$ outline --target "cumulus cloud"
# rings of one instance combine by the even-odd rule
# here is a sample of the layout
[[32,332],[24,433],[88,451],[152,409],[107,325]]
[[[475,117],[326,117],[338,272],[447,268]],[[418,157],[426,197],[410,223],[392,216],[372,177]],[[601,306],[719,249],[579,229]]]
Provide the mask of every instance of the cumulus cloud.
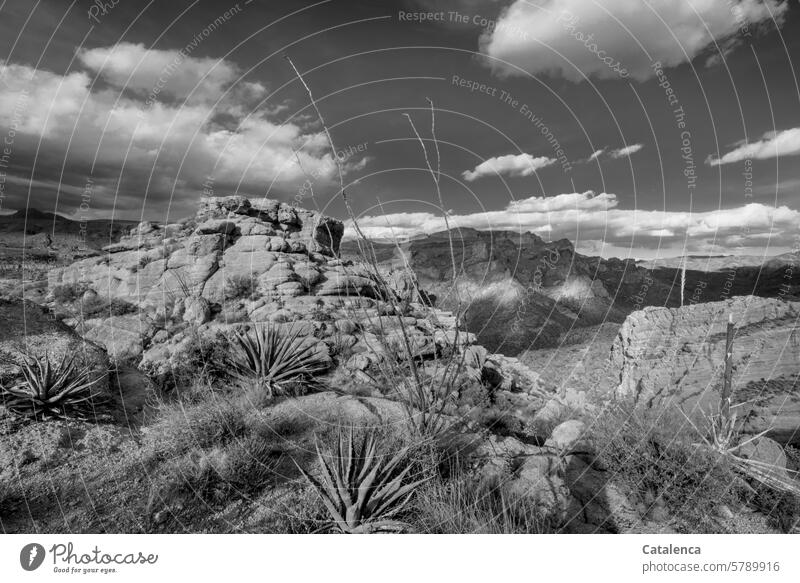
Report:
[[643,81],[654,76],[653,62],[658,61],[665,67],[677,66],[699,55],[716,40],[729,51],[740,31],[774,20],[780,25],[789,4],[783,0],[651,0],[645,3],[638,0],[605,0],[601,2],[586,2],[582,0],[546,0],[542,2],[515,0],[502,14],[493,31],[483,35],[480,50],[493,59],[487,61],[500,74],[521,75],[517,67],[534,74],[541,73],[558,74],[571,81],[580,82],[587,76],[601,79],[632,78]]
[[224,88],[236,80],[240,75],[240,70],[234,63],[221,59],[191,57],[179,50],[166,50],[148,49],[142,44],[123,42],[111,47],[103,47],[81,50],[78,56],[81,63],[113,86],[147,95],[158,88],[160,94],[181,100],[185,99],[194,93],[197,100],[216,98],[224,92]]
[[643,149],[643,144],[634,144],[629,146],[614,150],[610,152],[611,157],[616,159],[620,158],[627,157],[638,152]]
[[[167,76],[159,99],[149,100],[151,83],[159,82],[158,72],[172,57],[171,51],[146,51],[139,45],[126,44],[114,49],[92,49],[81,54],[81,62],[108,82],[103,87],[92,89],[92,76],[83,69],[62,75],[17,64],[0,63],[0,129],[4,134],[14,129],[14,159],[23,169],[39,149],[36,179],[56,179],[66,213],[79,204],[68,185],[81,189],[91,176],[94,185],[92,209],[117,207],[124,202],[140,210],[145,199],[157,208],[168,198],[189,204],[212,178],[215,192],[221,194],[239,189],[254,194],[295,190],[309,175],[322,185],[334,179],[336,164],[327,150],[325,136],[318,130],[310,131],[298,124],[273,122],[274,108],[256,109],[266,89],[260,83],[240,82],[238,68],[230,62],[185,57],[180,66]],[[355,157],[346,164],[348,170],[366,162]],[[108,187],[115,197],[102,197],[102,187]],[[54,198],[48,189],[38,188],[43,197]],[[224,124],[216,121],[221,112],[227,115]],[[217,104],[220,94],[228,90],[228,95]],[[192,99],[183,101],[196,88]],[[66,176],[59,176],[62,166]]]
[[532,175],[542,168],[549,166],[557,162],[557,159],[546,157],[535,157],[529,154],[524,153],[517,155],[512,154],[490,158],[478,165],[471,171],[464,171],[461,176],[468,181],[472,181],[485,176],[490,176],[503,175],[515,177]]
[[[719,245],[726,247],[763,247],[769,238],[772,245],[790,245],[800,217],[800,212],[782,206],[777,208],[755,203],[734,208],[697,212],[619,209],[616,194],[587,192],[567,193],[552,197],[533,197],[509,203],[504,210],[447,216],[451,225],[460,228],[525,232],[530,231],[541,235],[548,234],[552,239],[567,238],[575,242],[578,249],[596,250],[604,246],[620,249],[627,245],[639,248],[674,248],[688,239],[693,248],[709,251]],[[359,218],[359,225],[368,237],[382,238],[393,237],[403,238],[445,230],[444,218],[432,213],[399,213]],[[352,236],[352,229],[348,229],[348,236]]]
[[636,153],[643,149],[643,144],[635,144],[617,149],[613,149],[609,151],[605,148],[597,150],[590,155],[586,160],[588,162],[594,161],[607,153],[611,158],[616,159],[632,156],[631,155]]
[[714,166],[732,163],[748,159],[766,159],[789,155],[800,155],[800,127],[776,132],[766,132],[758,142],[750,143],[740,142],[736,148],[719,158],[709,157],[707,163]]

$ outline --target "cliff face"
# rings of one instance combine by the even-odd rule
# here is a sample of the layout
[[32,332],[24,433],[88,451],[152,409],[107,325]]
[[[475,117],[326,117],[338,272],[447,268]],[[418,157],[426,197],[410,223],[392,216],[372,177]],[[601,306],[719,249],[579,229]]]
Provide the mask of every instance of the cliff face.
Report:
[[640,406],[662,410],[679,407],[691,418],[700,421],[706,414],[717,411],[723,371],[727,322],[730,314],[735,324],[734,358],[734,404],[741,403],[736,409],[739,419],[746,422],[746,429],[752,432],[768,430],[780,441],[797,443],[800,436],[800,391],[795,376],[800,368],[800,303],[746,296],[720,302],[693,305],[682,308],[647,308],[633,313],[626,319],[612,347],[611,364],[619,373],[618,396],[632,398]]

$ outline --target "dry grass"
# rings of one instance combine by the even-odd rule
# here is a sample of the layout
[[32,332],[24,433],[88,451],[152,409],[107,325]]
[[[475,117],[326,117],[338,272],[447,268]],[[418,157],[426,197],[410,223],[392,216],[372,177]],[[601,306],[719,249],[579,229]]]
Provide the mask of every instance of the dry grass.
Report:
[[629,407],[615,406],[604,412],[591,428],[593,441],[598,444],[600,463],[606,467],[617,483],[622,484],[633,502],[647,504],[661,499],[680,532],[726,532],[716,517],[716,509],[722,504],[736,509],[744,505],[761,509],[778,523],[795,520],[798,510],[797,482],[790,479],[776,479],[771,467],[735,456],[729,451],[721,451],[709,445],[695,427],[684,416],[639,412]]
[[552,532],[552,528],[535,503],[523,495],[514,492],[503,484],[482,484],[475,479],[464,475],[457,475],[449,480],[433,480],[420,490],[414,501],[413,524],[418,532],[446,534],[524,534]]

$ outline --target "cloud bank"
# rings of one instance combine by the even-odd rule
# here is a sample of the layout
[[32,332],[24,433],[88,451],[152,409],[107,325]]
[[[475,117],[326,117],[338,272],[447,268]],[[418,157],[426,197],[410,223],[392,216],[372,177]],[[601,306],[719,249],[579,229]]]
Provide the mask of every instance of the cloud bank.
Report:
[[651,63],[659,60],[663,67],[673,67],[692,60],[716,41],[727,51],[736,43],[736,36],[752,34],[752,27],[773,21],[780,25],[789,4],[782,0],[611,0],[601,2],[578,0],[546,0],[542,2],[515,0],[502,14],[495,29],[481,38],[481,51],[493,59],[488,60],[491,67],[501,74],[520,75],[518,67],[533,74],[543,73],[558,75],[575,82],[584,81],[584,76],[605,79],[632,78],[642,82],[654,76]]
[[[180,207],[175,213],[190,211],[198,194],[213,184],[213,194],[228,194],[239,190],[252,195],[294,193],[309,175],[321,185],[332,183],[336,168],[323,134],[294,123],[278,123],[273,117],[279,104],[261,105],[267,91],[263,84],[243,81],[238,67],[230,61],[191,57],[179,51],[145,49],[142,45],[123,43],[112,48],[97,48],[80,52],[78,57],[83,69],[60,74],[23,65],[0,62],[0,133],[14,132],[12,159],[18,176],[30,178],[34,155],[39,152],[30,205],[52,209],[59,192],[59,211],[69,213],[82,202],[73,189],[81,191],[91,179],[93,198],[89,203],[92,209],[141,211],[145,200],[152,209],[164,209],[168,200]],[[3,206],[19,208],[27,203],[27,189],[11,190],[11,180]],[[364,162],[356,158],[348,160],[347,169]],[[302,165],[298,164],[295,151],[299,153]]]
[[[700,251],[718,251],[721,245],[729,252],[733,248],[763,248],[769,240],[771,246],[791,245],[800,217],[800,212],[782,206],[776,208],[754,203],[735,208],[690,213],[678,211],[619,209],[616,194],[587,192],[567,193],[552,197],[533,197],[511,202],[502,210],[448,216],[451,226],[484,230],[529,231],[554,239],[567,238],[575,242],[578,249],[596,250],[604,246],[619,248],[629,247],[654,249],[659,248],[673,249],[689,239],[689,248]],[[405,238],[445,230],[444,218],[433,213],[421,212],[366,216],[358,219],[360,227],[369,238]],[[347,236],[352,236],[352,229],[348,229]]]

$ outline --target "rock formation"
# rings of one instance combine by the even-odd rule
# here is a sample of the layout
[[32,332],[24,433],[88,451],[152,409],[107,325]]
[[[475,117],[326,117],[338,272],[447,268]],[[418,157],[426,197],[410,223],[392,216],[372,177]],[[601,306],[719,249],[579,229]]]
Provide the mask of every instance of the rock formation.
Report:
[[[414,357],[433,358],[447,346],[472,344],[475,336],[465,333],[455,334],[455,316],[420,302],[425,296],[411,292],[418,288],[407,272],[390,271],[379,274],[362,262],[338,259],[337,254],[344,227],[340,221],[274,201],[233,196],[203,199],[194,219],[163,226],[144,222],[99,256],[85,259],[50,272],[48,284],[52,297],[66,287],[94,302],[101,300],[124,306],[115,314],[99,309],[87,316],[66,320],[85,337],[104,346],[115,361],[132,363],[156,375],[167,374],[191,361],[192,352],[205,347],[223,346],[230,333],[264,322],[297,330],[315,346],[319,354],[329,360],[331,356],[357,379],[371,367],[379,365],[384,358],[407,358],[406,337]],[[518,385],[534,395],[539,388],[537,375],[512,359],[485,355],[476,366],[497,376],[498,400],[522,417],[532,408]]]
[[717,410],[724,363],[726,328],[729,315],[735,324],[734,354],[734,403],[743,403],[735,410],[740,420],[747,420],[746,429],[753,432],[769,430],[771,436],[785,443],[800,443],[800,388],[797,384],[797,375],[800,368],[800,303],[746,296],[725,301],[674,308],[646,308],[630,315],[621,328],[612,348],[611,362],[619,373],[618,395],[631,397],[641,406],[662,410],[678,406],[691,418],[699,421],[707,414]]

